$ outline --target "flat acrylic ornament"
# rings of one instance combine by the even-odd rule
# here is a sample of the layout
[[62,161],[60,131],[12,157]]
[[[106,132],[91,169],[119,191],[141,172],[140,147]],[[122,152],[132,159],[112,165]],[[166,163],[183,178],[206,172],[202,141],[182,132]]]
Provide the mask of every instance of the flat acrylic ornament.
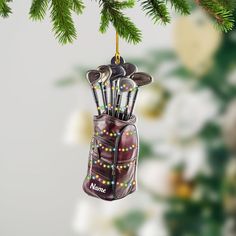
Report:
[[116,36],[116,55],[111,59],[111,63],[107,65],[102,65],[94,69],[88,71],[86,75],[88,81],[91,87],[94,100],[97,110],[97,115],[94,116],[94,129],[90,147],[88,168],[87,175],[83,184],[83,188],[86,193],[91,196],[110,201],[123,198],[135,191],[137,187],[137,168],[139,149],[139,140],[136,125],[136,118],[133,113],[138,93],[140,87],[148,84],[152,82],[152,77],[146,73],[142,72],[138,72],[137,66],[131,63],[126,63],[119,53],[118,33]]

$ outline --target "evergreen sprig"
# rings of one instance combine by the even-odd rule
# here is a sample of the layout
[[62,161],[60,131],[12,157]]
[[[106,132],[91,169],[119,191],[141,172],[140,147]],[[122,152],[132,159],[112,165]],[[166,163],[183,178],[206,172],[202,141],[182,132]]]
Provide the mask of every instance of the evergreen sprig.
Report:
[[183,15],[187,15],[190,14],[190,7],[186,0],[169,0],[169,3],[170,1],[172,7],[174,7],[174,9],[178,12]]
[[48,8],[48,0],[33,0],[32,3],[29,14],[30,14],[31,19],[36,20],[40,20],[44,19],[45,16]]
[[140,42],[141,40],[141,32],[134,24],[130,19],[129,17],[125,16],[123,12],[121,10],[126,8],[130,8],[134,6],[134,1],[130,0],[124,2],[120,2],[108,0],[100,0],[99,3],[100,7],[102,8],[101,13],[101,17],[100,30],[102,33],[106,32],[110,22],[111,22],[118,33],[118,34],[128,42],[133,43],[135,44]]
[[229,10],[229,6],[233,7],[232,2],[230,1],[214,0],[210,1],[206,0],[197,0],[197,3],[205,9],[212,18],[216,21],[217,25],[221,30],[226,32],[232,29],[234,25],[234,21],[233,14],[232,10]]
[[[190,7],[193,2],[205,9],[208,14],[213,18],[221,30],[228,31],[232,29],[234,24],[234,19],[232,13],[233,10],[236,6],[236,0],[192,0],[189,2],[186,0],[138,0],[139,1],[144,12],[152,19],[154,23],[161,23],[166,24],[170,22],[171,18],[168,6],[170,5],[175,11],[183,15],[190,14]],[[82,14],[84,6],[83,0],[32,0],[32,2],[29,13],[31,20],[43,20],[49,10],[53,26],[53,30],[60,43],[64,44],[69,42],[70,44],[77,36],[76,30],[72,16],[73,12],[78,15]],[[141,32],[126,14],[124,14],[123,10],[135,7],[136,0],[98,0],[101,9],[100,13],[101,17],[100,26],[100,32],[105,33],[111,23],[122,38],[129,42],[135,44],[141,42]],[[13,0],[0,0],[0,16],[7,17],[12,13],[9,3]]]
[[150,16],[154,22],[154,23],[158,23],[157,22],[166,24],[170,22],[170,15],[167,9],[167,5],[162,1],[156,0],[145,0],[141,2],[142,9],[146,12],[146,15]]
[[0,0],[0,16],[4,18],[8,17],[12,12],[11,9],[8,4],[10,1],[8,0]]

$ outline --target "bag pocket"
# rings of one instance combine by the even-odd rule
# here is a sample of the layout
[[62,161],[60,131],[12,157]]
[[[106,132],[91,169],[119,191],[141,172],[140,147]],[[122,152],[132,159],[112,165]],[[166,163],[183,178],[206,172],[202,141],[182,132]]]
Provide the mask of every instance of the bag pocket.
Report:
[[97,154],[98,158],[101,159],[105,160],[107,162],[111,163],[113,162],[114,152],[116,151],[115,146],[113,142],[110,142],[104,138],[103,138],[99,136],[93,138],[93,143],[91,149],[92,147],[93,152]]
[[116,141],[116,145],[117,151],[114,156],[115,172],[115,185],[113,190],[114,192],[115,198],[122,198],[136,190],[136,169],[138,154],[138,138],[136,129],[136,125],[126,125],[121,131],[121,136]]
[[114,198],[112,184],[114,184],[110,178],[101,174],[102,173],[97,173],[94,169],[90,169],[84,181],[83,186],[84,191],[88,194],[105,200],[114,200]]
[[115,194],[116,198],[122,198],[135,191],[136,189],[136,165],[137,159],[136,157],[131,160],[127,161],[118,162],[116,166],[116,179]]

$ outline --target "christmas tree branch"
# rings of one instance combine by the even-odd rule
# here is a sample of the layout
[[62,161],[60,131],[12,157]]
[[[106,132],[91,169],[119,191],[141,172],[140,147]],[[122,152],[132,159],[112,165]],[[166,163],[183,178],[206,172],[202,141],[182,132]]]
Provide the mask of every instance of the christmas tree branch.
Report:
[[0,16],[4,18],[8,17],[12,12],[11,9],[8,4],[10,1],[6,0],[0,0]]
[[[77,34],[72,15],[73,12],[78,15],[82,14],[84,7],[83,0],[32,0],[32,4],[29,13],[31,20],[43,20],[49,10],[55,36],[56,36],[61,44],[70,43],[75,39]],[[131,20],[128,16],[124,14],[123,10],[135,7],[135,0],[97,0],[101,9],[100,16],[101,14],[100,31],[104,34],[111,23],[122,38],[131,43],[139,43],[141,40],[141,32]],[[170,22],[171,18],[168,6],[170,5],[174,10],[182,15],[190,14],[190,3],[186,0],[138,0],[139,1],[144,12],[156,23],[161,23],[166,24]],[[232,29],[234,24],[233,10],[236,6],[236,0],[194,0],[197,4],[205,10],[214,20],[221,30],[228,31]],[[12,0],[0,0],[0,16],[7,17],[12,13],[9,3]]]
[[168,11],[167,8],[166,4],[162,1],[156,0],[145,0],[141,2],[142,9],[146,12],[146,15],[150,16],[154,22],[155,23],[159,22],[165,24],[170,22],[170,16]]
[[172,7],[174,7],[175,11],[176,11],[183,15],[187,15],[190,14],[190,9],[189,5],[186,0],[169,0],[169,3],[170,1]]
[[36,20],[40,20],[44,19],[45,16],[48,8],[48,0],[33,0],[32,3],[29,14],[30,14],[31,19]]
[[227,9],[231,6],[232,8],[233,6],[231,1],[214,0],[210,1],[206,0],[196,0],[196,3],[204,8],[209,14],[216,22],[218,27],[222,30],[226,32],[232,29],[234,25],[234,21],[233,14],[232,10]]
[[133,43],[135,44],[140,42],[141,40],[141,32],[128,17],[124,15],[124,14],[121,10],[125,9],[126,8],[130,8],[134,6],[134,1],[130,0],[122,2],[113,1],[109,0],[100,0],[99,3],[100,7],[102,8],[101,13],[101,17],[100,30],[102,33],[106,32],[110,22],[112,23],[114,27],[121,37],[125,39],[128,42]]

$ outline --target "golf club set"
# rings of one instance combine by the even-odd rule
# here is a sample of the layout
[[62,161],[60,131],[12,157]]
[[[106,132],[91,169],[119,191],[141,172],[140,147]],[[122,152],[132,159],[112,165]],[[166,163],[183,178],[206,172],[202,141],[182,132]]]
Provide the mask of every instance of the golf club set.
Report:
[[[120,58],[120,64],[115,64],[115,61],[113,57],[110,65],[104,65],[100,66],[96,69],[87,71],[86,77],[92,89],[94,99],[97,107],[98,115],[105,114],[115,117],[121,120],[129,120],[132,116],[133,112],[139,89],[139,87],[146,85],[152,82],[152,77],[146,73],[142,72],[138,72],[137,66],[133,64],[124,62],[123,58]],[[125,103],[122,107],[122,100],[125,93],[126,95]],[[102,100],[102,104],[99,100],[98,93],[99,89]]]
[[98,115],[94,116],[93,121],[94,131],[90,147],[87,175],[83,183],[83,188],[86,193],[91,196],[110,201],[123,198],[136,191],[137,185],[137,169],[139,150],[139,141],[136,123],[136,118],[133,112],[138,93],[140,87],[148,84],[152,82],[152,77],[144,72],[138,72],[137,67],[133,64],[124,62],[123,58],[120,57],[120,63],[117,63],[116,57],[113,57],[110,65],[103,65],[94,70],[89,70],[86,75],[87,80],[90,83],[97,109]]

